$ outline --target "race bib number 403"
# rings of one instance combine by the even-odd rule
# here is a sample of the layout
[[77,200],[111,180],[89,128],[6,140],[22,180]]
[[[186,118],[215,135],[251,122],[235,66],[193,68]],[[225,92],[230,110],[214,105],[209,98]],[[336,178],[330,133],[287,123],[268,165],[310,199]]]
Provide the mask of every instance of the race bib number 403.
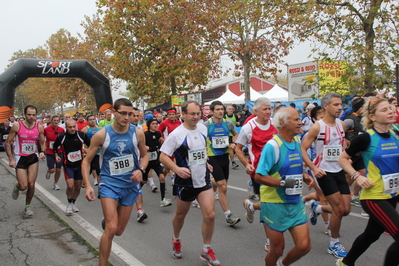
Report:
[[130,155],[126,155],[118,157],[111,158],[109,161],[109,166],[111,176],[112,175],[117,175],[126,173],[131,172],[133,171],[134,167],[133,155],[129,154]]
[[206,159],[207,160],[205,148],[201,149],[191,150],[189,152],[189,166],[202,164],[206,163]]

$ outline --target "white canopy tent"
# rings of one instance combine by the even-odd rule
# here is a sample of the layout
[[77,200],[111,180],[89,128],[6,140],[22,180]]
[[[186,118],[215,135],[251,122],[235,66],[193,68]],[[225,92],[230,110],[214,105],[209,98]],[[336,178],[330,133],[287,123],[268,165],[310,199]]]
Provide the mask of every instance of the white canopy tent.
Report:
[[229,90],[227,89],[225,93],[218,98],[204,103],[204,105],[209,105],[214,101],[219,101],[223,103],[224,104],[243,104],[244,102],[244,100],[239,98],[239,96],[238,96]]
[[[266,95],[263,95],[258,92],[251,87],[250,88],[250,101],[254,101],[258,99],[259,97],[263,97]],[[243,94],[238,97],[244,101],[245,99],[245,93],[243,93]]]
[[287,91],[276,84],[276,85],[265,94],[263,96],[268,98],[269,100],[274,101],[288,101],[288,91]]

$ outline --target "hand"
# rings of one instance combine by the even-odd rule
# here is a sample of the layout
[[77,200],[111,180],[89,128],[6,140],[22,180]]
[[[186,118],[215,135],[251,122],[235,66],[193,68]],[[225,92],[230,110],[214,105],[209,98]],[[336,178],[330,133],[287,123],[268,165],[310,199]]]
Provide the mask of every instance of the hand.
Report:
[[137,183],[142,181],[142,171],[138,169],[134,171],[133,171],[132,175],[130,179],[134,182],[138,182]]
[[9,166],[13,168],[16,168],[16,163],[14,159],[11,159],[9,162]]
[[326,172],[323,170],[317,167],[313,169],[312,170],[312,171],[315,177],[320,178],[324,176],[325,174],[326,176]]
[[231,143],[229,147],[230,147],[230,149],[234,151],[236,147],[236,144],[235,143]]
[[175,173],[180,177],[184,179],[186,179],[190,177],[191,176],[191,172],[188,168],[180,167],[179,167],[177,171]]
[[303,180],[308,186],[308,190],[310,190],[314,187],[315,183],[314,179],[309,175],[305,173],[303,175]]
[[213,166],[208,163],[207,164],[208,169],[212,174],[213,170]]
[[295,186],[296,182],[296,180],[294,179],[285,179],[285,183],[283,187],[286,188],[293,188]]
[[42,161],[43,160],[45,159],[45,154],[42,152],[40,152],[39,157]]
[[61,158],[58,156],[55,157],[57,163],[60,163],[61,162]]
[[254,173],[255,169],[253,165],[248,163],[246,167],[246,172],[248,175],[252,175]]
[[94,190],[93,189],[90,185],[86,185],[85,188],[85,196],[88,201],[94,201],[96,199]]
[[356,178],[356,181],[361,188],[363,189],[367,189],[373,186],[374,185],[370,180],[363,176],[360,176]]

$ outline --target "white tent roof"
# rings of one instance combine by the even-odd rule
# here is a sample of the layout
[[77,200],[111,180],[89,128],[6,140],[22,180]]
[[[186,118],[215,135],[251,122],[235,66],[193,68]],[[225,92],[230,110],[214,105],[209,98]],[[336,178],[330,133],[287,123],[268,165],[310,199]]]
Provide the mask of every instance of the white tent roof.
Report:
[[287,91],[276,84],[276,85],[265,94],[263,96],[268,98],[269,100],[274,101],[288,101],[288,91]]
[[[263,95],[258,92],[251,87],[250,88],[250,101],[255,101],[260,97],[265,97],[265,95]],[[241,101],[244,101],[245,97],[245,93],[244,93],[238,97],[243,100]]]
[[243,104],[244,102],[244,100],[239,98],[239,96],[238,96],[229,90],[227,89],[225,93],[218,98],[204,103],[205,105],[209,105],[214,101],[219,101],[225,104]]

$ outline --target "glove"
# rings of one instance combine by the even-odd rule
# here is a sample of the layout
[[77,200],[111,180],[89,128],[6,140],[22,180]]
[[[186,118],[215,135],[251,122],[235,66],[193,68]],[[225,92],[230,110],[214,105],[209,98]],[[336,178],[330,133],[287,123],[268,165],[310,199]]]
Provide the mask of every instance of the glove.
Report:
[[295,185],[296,184],[296,180],[294,179],[286,179],[285,182],[284,186],[282,187],[287,188],[293,188]]

